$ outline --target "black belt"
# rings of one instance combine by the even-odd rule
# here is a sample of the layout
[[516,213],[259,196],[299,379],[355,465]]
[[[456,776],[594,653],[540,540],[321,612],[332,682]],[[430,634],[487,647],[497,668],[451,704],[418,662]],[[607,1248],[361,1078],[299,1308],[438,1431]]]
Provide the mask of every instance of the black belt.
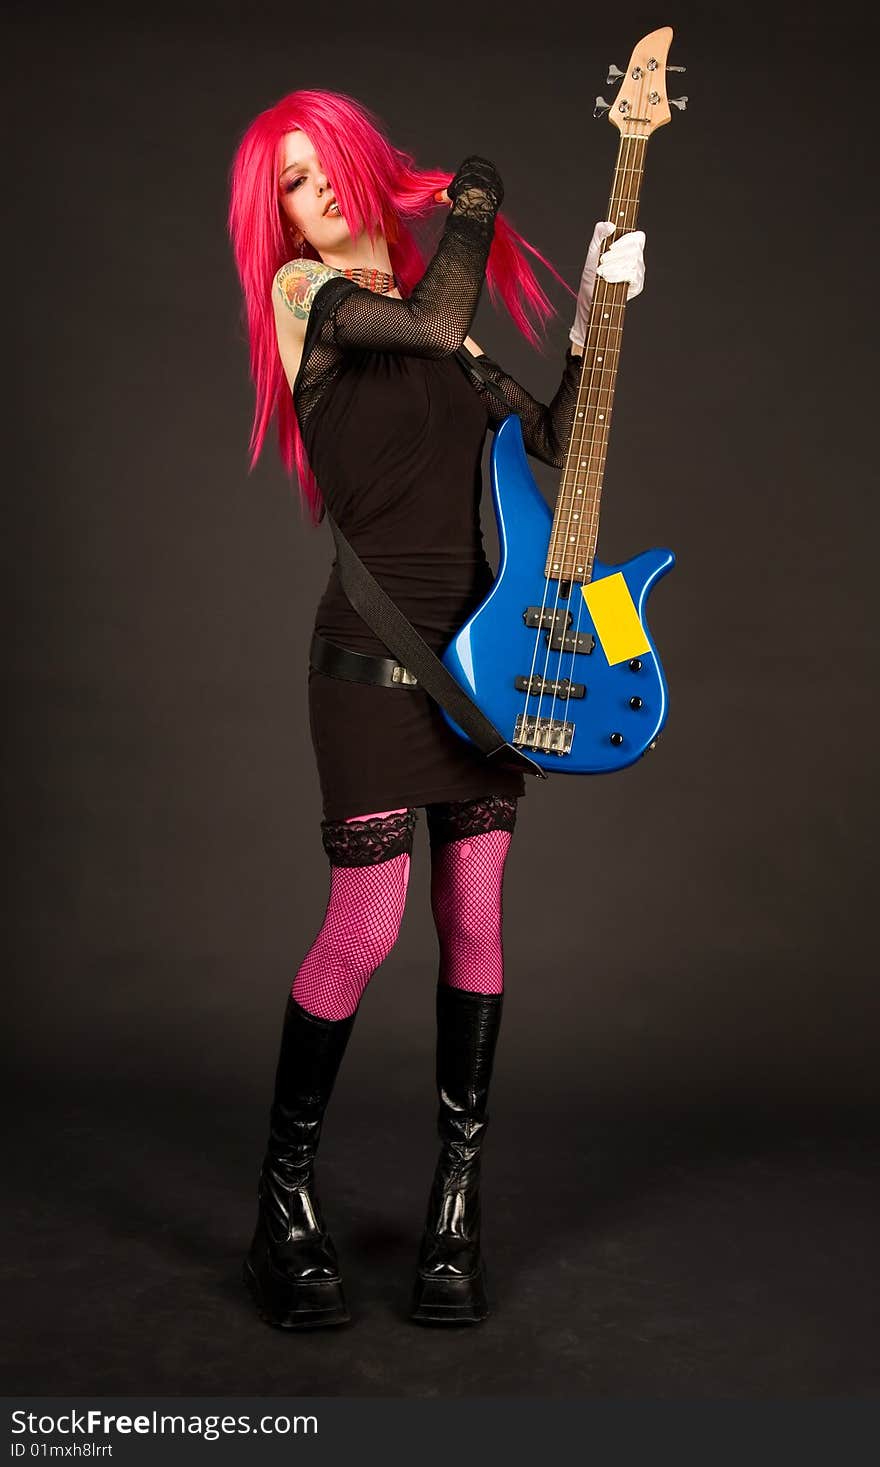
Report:
[[367,655],[352,651],[328,640],[315,632],[311,643],[309,657],[310,665],[316,670],[332,677],[387,687],[419,687],[418,679],[394,658]]

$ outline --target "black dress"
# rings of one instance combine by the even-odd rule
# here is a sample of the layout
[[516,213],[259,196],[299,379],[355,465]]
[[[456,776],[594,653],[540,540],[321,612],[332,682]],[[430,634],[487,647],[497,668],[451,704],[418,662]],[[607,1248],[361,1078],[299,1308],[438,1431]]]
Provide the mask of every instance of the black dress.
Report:
[[[341,275],[330,278],[316,293],[293,398],[309,461],[334,519],[370,571],[438,656],[490,589],[493,579],[480,530],[481,460],[487,428],[501,422],[507,410],[489,389],[466,374],[454,354],[470,328],[482,284],[498,206],[491,194],[469,193],[455,200],[435,254],[410,297],[399,301],[361,288]],[[336,679],[309,668],[310,725],[326,820],[494,794],[521,798],[526,788],[522,773],[497,768],[449,728],[434,700],[420,688],[388,688]],[[480,364],[520,412],[526,450],[559,467],[570,435],[581,361],[567,350],[563,379],[550,407],[538,403],[491,359],[482,355]],[[352,608],[339,583],[335,561],[313,623],[318,633],[351,650],[385,656],[390,652]]]

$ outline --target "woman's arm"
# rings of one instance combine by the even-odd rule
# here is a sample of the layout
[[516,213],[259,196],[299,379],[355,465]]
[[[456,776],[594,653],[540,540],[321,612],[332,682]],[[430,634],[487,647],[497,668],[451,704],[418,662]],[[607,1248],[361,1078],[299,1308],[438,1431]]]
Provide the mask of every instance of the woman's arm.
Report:
[[494,232],[495,218],[503,197],[503,186],[494,165],[483,159],[469,158],[462,164],[447,190],[453,201],[440,242],[423,275],[406,300],[396,300],[362,288],[347,292],[329,312],[322,326],[322,339],[343,349],[362,348],[383,351],[399,351],[429,357],[452,355],[463,344],[477,307]]
[[468,339],[465,345],[475,347],[480,367],[502,392],[511,406],[507,407],[475,374],[471,375],[471,381],[484,402],[491,425],[495,427],[511,412],[516,412],[521,419],[523,442],[527,452],[554,467],[563,468],[573,426],[575,405],[582,367],[582,350],[570,343],[566,351],[562,379],[549,405],[540,403],[496,362],[484,354]]
[[[463,344],[468,351],[474,356],[483,356],[483,350],[469,335],[465,340]],[[574,355],[579,356],[583,355],[583,346],[572,343],[572,351]]]
[[[607,221],[599,221],[594,229],[581,279],[575,318],[571,331],[561,382],[551,404],[541,404],[495,362],[469,337],[463,342],[466,349],[480,361],[480,366],[504,394],[511,407],[521,418],[524,444],[527,451],[555,467],[563,467],[572,429],[574,409],[580,378],[583,353],[597,274],[611,282],[628,281],[627,300],[642,292],[645,274],[643,254],[645,237],[642,231],[631,231],[601,253],[615,225]],[[483,399],[491,423],[496,427],[506,414],[504,404],[475,374],[470,378]]]

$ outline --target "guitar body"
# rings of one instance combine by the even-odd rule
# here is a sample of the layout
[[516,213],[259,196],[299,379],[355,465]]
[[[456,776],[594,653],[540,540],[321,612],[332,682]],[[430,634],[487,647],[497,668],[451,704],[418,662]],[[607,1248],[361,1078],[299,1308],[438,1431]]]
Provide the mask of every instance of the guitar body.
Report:
[[[500,549],[499,570],[491,591],[447,647],[441,660],[507,741],[519,747],[546,771],[577,774],[614,772],[636,762],[655,741],[667,718],[668,698],[665,677],[644,617],[648,591],[675,563],[671,550],[652,549],[620,565],[605,565],[596,558],[587,594],[597,591],[602,614],[594,619],[579,583],[571,581],[567,600],[557,599],[559,582],[547,578],[545,569],[553,516],[534,480],[525,454],[519,418],[512,413],[497,428],[491,458],[491,482]],[[532,735],[525,726],[526,742],[516,736],[518,719],[532,719]],[[550,635],[567,636],[570,644],[554,651]],[[445,711],[448,725],[463,738],[468,737]],[[518,691],[515,678],[526,679]],[[612,576],[616,582],[598,586]]]

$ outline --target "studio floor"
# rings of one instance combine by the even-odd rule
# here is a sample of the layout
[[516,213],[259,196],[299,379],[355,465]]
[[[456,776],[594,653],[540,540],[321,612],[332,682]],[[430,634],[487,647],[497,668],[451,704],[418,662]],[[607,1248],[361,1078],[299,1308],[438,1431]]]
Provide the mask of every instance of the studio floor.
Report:
[[484,1159],[483,1234],[493,1314],[478,1328],[430,1329],[406,1318],[411,1276],[435,1153],[430,1103],[400,1104],[415,1077],[397,1072],[392,1086],[375,1084],[367,1101],[357,1072],[340,1082],[325,1125],[318,1176],[323,1204],[340,1256],[353,1322],[332,1330],[289,1333],[261,1324],[241,1283],[241,1261],[253,1227],[264,1097],[237,1096],[235,1081],[187,1085],[172,1062],[165,1083],[110,1064],[105,1075],[49,1072],[32,1080],[27,1105],[7,1099],[8,1240],[4,1248],[6,1395],[492,1396],[706,1398],[867,1397],[880,1393],[880,1271],[876,1265],[880,1191],[876,1115],[855,1109],[606,1102],[579,1089],[521,1093],[506,1085],[491,1118]]

